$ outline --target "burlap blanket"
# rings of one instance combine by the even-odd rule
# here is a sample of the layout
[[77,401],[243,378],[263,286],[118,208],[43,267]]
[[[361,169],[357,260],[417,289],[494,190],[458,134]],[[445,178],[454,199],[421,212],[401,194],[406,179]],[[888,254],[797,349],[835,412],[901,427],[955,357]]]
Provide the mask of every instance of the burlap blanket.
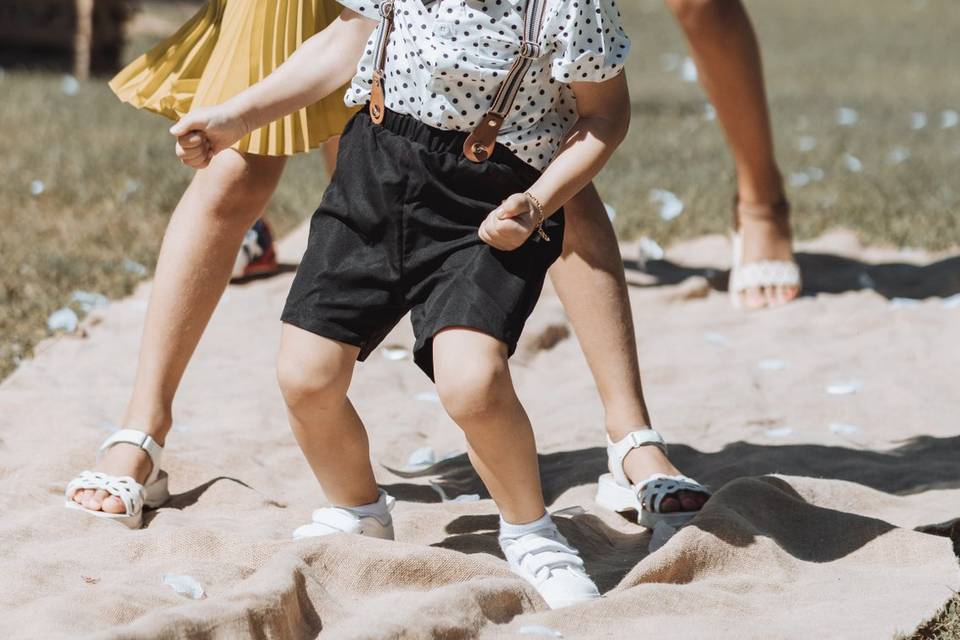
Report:
[[[601,414],[593,384],[554,297],[546,293],[514,369],[520,391],[537,428],[545,489],[551,511],[580,504],[587,512],[557,516],[562,530],[581,550],[605,597],[595,604],[550,612],[532,589],[510,573],[497,548],[495,511],[462,453],[405,478],[379,467],[379,481],[397,498],[395,543],[344,536],[291,542],[289,532],[325,501],[290,435],[273,373],[279,313],[290,275],[231,288],[184,381],[165,461],[175,497],[137,532],[63,509],[61,496],[66,480],[89,463],[129,393],[147,291],[112,305],[86,322],[87,337],[56,339],[0,386],[0,603],[0,638],[425,638],[562,637],[571,638],[884,638],[914,629],[960,588],[960,573],[950,540],[914,529],[960,517],[960,440],[956,415],[960,312],[933,299],[916,308],[898,308],[873,291],[849,291],[802,300],[786,309],[749,316],[735,312],[701,280],[663,288],[636,274],[633,295],[647,390],[659,429],[673,442],[677,465],[715,488],[715,496],[698,519],[651,553],[651,533],[592,504],[595,479],[605,466]],[[378,353],[359,368],[351,395],[368,423],[376,463],[399,469],[418,447],[431,446],[440,456],[463,451],[462,436],[443,414],[427,381],[409,360],[392,360]],[[862,252],[839,235],[812,248],[847,254],[840,265],[807,253],[808,277],[843,283],[817,268],[871,273],[883,283],[884,268],[859,263]],[[679,248],[671,257],[708,265],[723,244],[713,239]],[[205,588],[204,599],[189,600],[162,582],[164,574],[191,575]],[[660,281],[679,281],[696,271],[661,263]],[[297,256],[303,233],[287,240],[286,255]],[[441,496],[480,494],[481,501],[441,501]],[[900,272],[887,285],[909,287],[910,273]],[[388,342],[410,346],[405,325]]]

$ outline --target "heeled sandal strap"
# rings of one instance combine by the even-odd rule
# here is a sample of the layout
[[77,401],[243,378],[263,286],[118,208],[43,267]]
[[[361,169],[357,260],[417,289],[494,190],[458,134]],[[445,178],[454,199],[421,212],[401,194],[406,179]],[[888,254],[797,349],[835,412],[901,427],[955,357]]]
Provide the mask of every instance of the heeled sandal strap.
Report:
[[657,446],[665,455],[667,451],[667,446],[662,436],[656,431],[652,429],[642,429],[630,433],[621,440],[614,442],[608,436],[607,441],[608,464],[610,471],[617,483],[623,486],[630,486],[630,482],[623,468],[623,462],[625,458],[633,449],[645,446]]
[[787,199],[783,198],[773,203],[749,203],[741,201],[738,195],[733,199],[733,227],[735,232],[739,230],[741,217],[758,220],[772,221],[783,224],[788,222],[791,210],[791,205]]
[[97,456],[98,462],[106,451],[117,444],[131,444],[138,447],[146,452],[152,463],[152,468],[147,481],[148,485],[159,473],[163,449],[149,434],[135,429],[120,429],[109,436],[100,446]]

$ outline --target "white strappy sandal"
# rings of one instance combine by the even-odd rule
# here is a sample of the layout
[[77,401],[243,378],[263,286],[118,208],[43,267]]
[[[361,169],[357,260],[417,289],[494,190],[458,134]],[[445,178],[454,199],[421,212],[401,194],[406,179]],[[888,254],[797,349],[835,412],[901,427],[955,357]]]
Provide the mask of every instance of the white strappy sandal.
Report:
[[660,509],[663,499],[680,491],[688,491],[701,493],[709,497],[712,493],[697,481],[682,475],[654,474],[635,485],[630,482],[623,469],[623,460],[631,450],[644,446],[656,446],[666,453],[666,445],[661,435],[651,428],[632,432],[615,444],[608,437],[608,465],[610,472],[599,477],[596,501],[600,506],[616,512],[637,511],[639,524],[652,529],[660,522],[678,528],[692,519],[699,511],[678,511],[663,513]]
[[748,205],[735,198],[734,205],[734,230],[732,234],[732,258],[728,289],[732,305],[736,308],[743,308],[741,294],[746,290],[776,287],[796,287],[798,291],[802,288],[801,272],[796,262],[791,260],[760,260],[743,263],[743,243],[742,234],[739,229],[739,215],[741,207],[751,208],[753,217],[780,220],[788,220],[790,207],[786,199],[772,205]]
[[[155,508],[166,502],[170,498],[167,474],[160,467],[163,448],[149,435],[140,431],[131,429],[122,429],[111,435],[100,447],[97,458],[99,460],[106,450],[117,444],[123,443],[132,444],[144,450],[151,459],[152,469],[145,483],[141,484],[129,476],[114,476],[99,472],[84,470],[68,484],[65,492],[67,508],[83,511],[93,516],[115,521],[132,529],[140,528],[142,524],[144,506]],[[124,504],[125,513],[116,514],[91,510],[72,500],[76,492],[85,489],[103,489],[113,496],[119,497]]]

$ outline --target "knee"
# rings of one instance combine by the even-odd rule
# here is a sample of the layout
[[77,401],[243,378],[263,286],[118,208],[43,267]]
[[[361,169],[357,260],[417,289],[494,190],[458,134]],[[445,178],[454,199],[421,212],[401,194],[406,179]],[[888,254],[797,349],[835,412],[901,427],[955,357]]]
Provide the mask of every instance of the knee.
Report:
[[685,29],[694,29],[700,27],[705,21],[714,19],[732,7],[738,0],[666,0],[669,7],[676,18]]
[[350,380],[350,372],[345,370],[334,360],[319,360],[307,362],[302,355],[288,350],[282,350],[277,360],[277,377],[280,389],[289,410],[294,414],[304,411],[315,412],[338,406],[345,400]]
[[436,377],[437,392],[444,407],[450,417],[462,427],[483,421],[485,417],[496,413],[505,400],[512,397],[513,392],[507,365],[504,359],[465,364],[461,362],[452,372],[438,371]]
[[260,159],[237,153],[222,153],[215,157],[213,163],[205,172],[199,172],[193,180],[198,184],[192,185],[200,193],[207,206],[203,207],[205,215],[231,223],[250,224],[259,216],[274,192],[283,166],[282,159],[267,157]]

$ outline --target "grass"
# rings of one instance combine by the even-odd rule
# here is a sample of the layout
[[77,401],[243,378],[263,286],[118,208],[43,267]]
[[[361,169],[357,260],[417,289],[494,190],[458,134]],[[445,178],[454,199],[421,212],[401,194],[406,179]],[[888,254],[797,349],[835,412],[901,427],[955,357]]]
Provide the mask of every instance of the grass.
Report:
[[955,595],[932,619],[924,623],[910,636],[902,636],[902,640],[960,640],[960,595]]
[[[955,176],[960,154],[960,127],[940,129],[941,112],[960,109],[960,80],[955,67],[955,39],[960,23],[954,0],[811,0],[799,3],[753,1],[748,4],[762,41],[780,162],[785,174],[823,175],[822,179],[790,189],[798,236],[811,237],[838,225],[856,230],[864,241],[941,250],[960,245],[960,189]],[[48,334],[46,319],[53,310],[69,305],[73,290],[87,290],[115,298],[126,294],[151,271],[167,219],[192,174],[175,163],[165,121],[118,103],[101,79],[81,84],[75,96],[63,93],[61,76],[8,70],[0,76],[0,124],[6,152],[0,156],[0,343],[0,380]],[[683,81],[675,66],[686,53],[682,36],[660,0],[635,0],[622,4],[634,47],[629,69],[634,115],[630,137],[598,180],[602,194],[617,210],[616,226],[623,237],[644,233],[662,242],[727,229],[733,180],[732,168],[718,123],[705,118],[705,99],[697,84]],[[278,232],[288,230],[312,211],[326,185],[319,158],[295,157],[269,209]],[[191,3],[148,3],[144,26],[130,45],[131,56],[190,13]],[[919,640],[960,638],[960,601],[956,598],[911,637]],[[662,221],[648,196],[653,188],[673,190],[686,204],[683,216],[671,222]],[[840,108],[856,109],[858,123],[840,127],[836,117]],[[919,130],[910,128],[913,112],[925,113],[930,124]],[[848,169],[843,154],[855,156],[863,166],[859,174]],[[909,156],[897,164],[890,155],[898,150]],[[43,193],[31,194],[36,180],[43,183]]]

